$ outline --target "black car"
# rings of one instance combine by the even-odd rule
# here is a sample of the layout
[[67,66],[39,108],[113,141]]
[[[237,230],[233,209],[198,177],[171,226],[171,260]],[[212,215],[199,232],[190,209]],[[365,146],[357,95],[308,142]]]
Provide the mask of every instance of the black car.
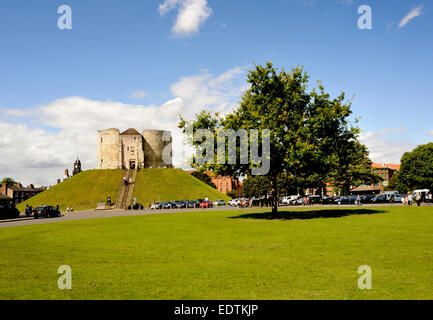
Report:
[[191,200],[193,201],[189,201],[187,205],[188,208],[199,208],[201,202],[197,200]]
[[383,193],[382,195],[378,195],[371,199],[371,203],[385,203],[386,201],[386,197]]
[[177,203],[173,201],[169,201],[165,203],[163,207],[165,209],[172,209],[177,208]]
[[372,198],[374,198],[374,195],[362,195],[361,197],[360,195],[361,203],[366,204],[371,203]]
[[52,206],[40,206],[42,207],[37,207],[34,212],[34,218],[37,219],[41,217],[49,218],[56,217],[60,217],[61,214],[59,210]]
[[334,204],[334,199],[335,201],[336,197],[330,196],[324,196],[321,201],[322,201],[322,204]]
[[181,200],[183,201],[179,201],[178,204],[178,208],[187,208],[188,204],[188,201],[186,200]]

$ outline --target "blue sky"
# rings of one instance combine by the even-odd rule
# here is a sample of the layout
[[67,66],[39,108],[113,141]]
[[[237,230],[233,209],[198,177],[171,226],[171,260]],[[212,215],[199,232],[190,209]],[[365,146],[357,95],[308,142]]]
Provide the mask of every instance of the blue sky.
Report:
[[[236,104],[245,85],[245,71],[254,63],[261,64],[270,59],[277,67],[292,68],[300,63],[311,76],[311,87],[320,79],[334,96],[343,90],[350,96],[355,95],[353,110],[356,117],[361,117],[360,126],[364,131],[363,140],[369,148],[374,162],[397,162],[404,151],[431,140],[433,107],[430,95],[433,89],[432,37],[433,25],[433,4],[429,1],[397,0],[378,1],[368,0],[285,0],[263,1],[239,0],[149,0],[145,1],[125,0],[66,0],[58,1],[2,0],[0,7],[0,130],[9,132],[0,137],[0,150],[11,161],[0,166],[0,176],[11,175],[24,181],[46,183],[55,179],[63,167],[71,165],[77,153],[83,158],[89,168],[95,165],[96,157],[95,142],[96,130],[109,126],[122,128],[132,126],[139,128],[160,126],[171,129],[175,126],[178,112],[189,115],[201,109],[226,110]],[[359,5],[369,5],[372,9],[373,30],[359,30],[357,23],[360,16],[357,12]],[[72,8],[72,30],[59,30],[57,7],[67,4]],[[15,138],[23,145],[21,151],[14,146]]]

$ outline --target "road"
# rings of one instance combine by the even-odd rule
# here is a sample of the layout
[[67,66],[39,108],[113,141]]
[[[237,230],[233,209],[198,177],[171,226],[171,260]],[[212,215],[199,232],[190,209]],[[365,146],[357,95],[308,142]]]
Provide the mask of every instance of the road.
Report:
[[[183,212],[200,212],[209,211],[232,210],[248,210],[248,208],[242,209],[235,207],[224,206],[222,207],[217,207],[206,209],[188,209],[156,210],[152,210],[148,209],[137,211],[111,210],[105,210],[97,211],[93,210],[72,212],[72,213],[63,212],[61,217],[53,218],[45,218],[35,219],[32,217],[21,216],[16,219],[8,219],[0,220],[0,228],[3,228],[30,225],[59,222],[98,218],[145,215],[156,214],[176,213]],[[315,205],[308,208],[356,208],[356,205]],[[364,207],[393,206],[401,206],[401,204],[365,204],[361,206]],[[302,206],[294,207],[282,206],[281,209],[288,208],[306,208]],[[422,204],[430,207],[433,204]],[[254,207],[250,209],[259,209],[261,208]]]

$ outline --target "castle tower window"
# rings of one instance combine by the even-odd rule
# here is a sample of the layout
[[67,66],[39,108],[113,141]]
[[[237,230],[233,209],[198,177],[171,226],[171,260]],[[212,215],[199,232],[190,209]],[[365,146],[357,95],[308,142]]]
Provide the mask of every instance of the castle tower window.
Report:
[[101,143],[103,143],[103,137],[101,137]]

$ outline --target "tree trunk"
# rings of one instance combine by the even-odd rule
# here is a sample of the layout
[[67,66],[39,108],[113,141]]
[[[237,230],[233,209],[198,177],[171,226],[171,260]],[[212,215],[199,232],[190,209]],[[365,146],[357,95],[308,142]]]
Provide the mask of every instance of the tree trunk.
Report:
[[275,176],[272,181],[273,185],[272,202],[272,213],[276,214],[277,212],[278,214],[278,196],[277,177]]

